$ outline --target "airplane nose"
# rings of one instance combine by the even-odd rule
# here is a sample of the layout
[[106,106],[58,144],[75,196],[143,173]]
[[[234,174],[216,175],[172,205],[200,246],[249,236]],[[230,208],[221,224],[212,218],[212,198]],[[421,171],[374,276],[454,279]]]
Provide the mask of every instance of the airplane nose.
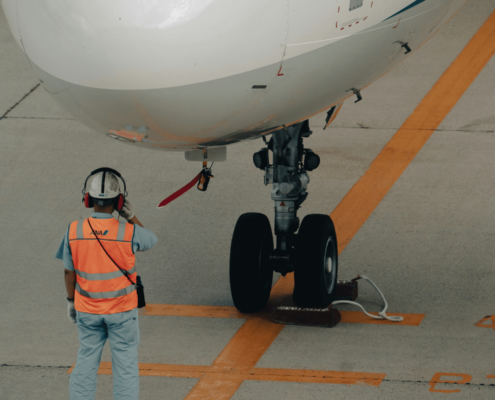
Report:
[[[103,2],[96,0],[48,1],[18,0],[19,28],[27,56],[37,67],[62,80],[82,86],[102,89],[135,90],[175,87],[218,79],[281,62],[284,52],[288,25],[287,0],[253,0],[238,2],[227,0],[164,0],[160,1],[110,0]],[[3,0],[5,4],[14,5],[16,0]]]

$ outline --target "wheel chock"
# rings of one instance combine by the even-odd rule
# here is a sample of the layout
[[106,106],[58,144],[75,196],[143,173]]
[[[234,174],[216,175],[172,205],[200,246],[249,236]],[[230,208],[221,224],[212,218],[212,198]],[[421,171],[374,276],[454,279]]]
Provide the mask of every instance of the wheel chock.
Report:
[[353,280],[349,281],[337,281],[336,295],[335,300],[337,301],[342,300],[355,301],[358,296],[358,284],[357,280]]
[[330,307],[321,309],[317,308],[308,308],[280,306],[273,311],[273,321],[276,323],[292,325],[314,326],[321,327],[335,327],[341,320],[341,315],[338,310]]

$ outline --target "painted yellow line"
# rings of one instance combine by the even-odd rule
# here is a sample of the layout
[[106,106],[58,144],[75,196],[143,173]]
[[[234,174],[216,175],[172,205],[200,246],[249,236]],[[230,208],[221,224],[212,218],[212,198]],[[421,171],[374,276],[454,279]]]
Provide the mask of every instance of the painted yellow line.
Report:
[[[233,371],[240,372],[247,372],[254,368],[257,363],[284,327],[285,326],[276,324],[268,320],[258,319],[254,319],[246,321],[230,341],[217,358],[212,365],[215,369],[225,372]],[[203,378],[196,384],[186,398],[187,400],[224,399],[230,399],[242,383],[245,378],[241,375],[237,376],[225,375],[221,377],[216,375],[211,375]]]
[[[372,324],[384,325],[407,326],[419,326],[423,320],[426,314],[406,314],[390,313],[386,312],[388,316],[403,316],[403,321],[399,322],[395,322],[387,320],[381,320],[370,318],[360,311],[340,311],[341,315],[341,323],[349,323]],[[378,315],[378,313],[370,312],[370,314],[374,315]]]
[[[244,372],[231,369],[221,369],[214,366],[186,365],[154,364],[149,364],[139,363],[139,372],[140,376],[183,377],[194,378],[230,379],[233,382],[237,380],[242,381],[247,380],[315,383],[357,385],[379,386],[386,374],[357,372],[337,371],[300,370],[292,369],[252,368]],[[99,375],[112,375],[112,364],[109,362],[102,362],[98,371]]]
[[332,384],[360,385],[379,386],[387,374],[375,373],[349,372],[341,371],[328,371],[306,370],[274,369],[268,369],[254,368],[251,377],[247,377],[246,380],[276,381],[289,382],[319,383]]
[[205,306],[187,305],[152,304],[147,304],[140,313],[140,315],[147,316],[172,316],[195,317],[224,318],[232,318],[249,319],[253,318],[253,314],[244,314],[240,312],[234,307]]

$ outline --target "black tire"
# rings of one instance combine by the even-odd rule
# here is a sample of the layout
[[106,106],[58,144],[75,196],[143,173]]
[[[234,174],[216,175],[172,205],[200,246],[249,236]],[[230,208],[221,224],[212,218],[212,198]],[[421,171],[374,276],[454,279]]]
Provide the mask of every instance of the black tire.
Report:
[[305,217],[298,232],[296,245],[295,286],[293,296],[295,302],[301,307],[327,308],[335,299],[337,285],[338,265],[338,250],[337,239],[333,222],[328,215],[313,214]]
[[235,227],[232,240],[230,256],[230,283],[232,296],[235,307],[240,311],[246,313],[258,312],[264,308],[268,301],[272,286],[273,272],[269,260],[269,255],[273,250],[273,238],[269,220],[265,215],[257,213],[247,213],[240,216]]

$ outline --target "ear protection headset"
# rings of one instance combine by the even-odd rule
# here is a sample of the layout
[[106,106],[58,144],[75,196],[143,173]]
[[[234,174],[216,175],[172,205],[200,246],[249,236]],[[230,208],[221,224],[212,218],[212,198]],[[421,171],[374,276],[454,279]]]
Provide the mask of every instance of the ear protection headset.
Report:
[[126,184],[124,179],[119,172],[113,169],[104,167],[92,171],[90,175],[86,178],[82,192],[83,196],[84,196],[82,200],[87,208],[91,208],[94,207],[94,201],[90,194],[86,192],[86,186],[88,181],[90,177],[100,172],[103,172],[101,191],[102,193],[104,192],[105,174],[108,172],[112,173],[121,179],[124,185],[124,194],[120,194],[116,197],[112,199],[107,200],[109,205],[112,201],[114,204],[114,208],[120,212],[124,205],[125,199],[128,194],[126,190]]

